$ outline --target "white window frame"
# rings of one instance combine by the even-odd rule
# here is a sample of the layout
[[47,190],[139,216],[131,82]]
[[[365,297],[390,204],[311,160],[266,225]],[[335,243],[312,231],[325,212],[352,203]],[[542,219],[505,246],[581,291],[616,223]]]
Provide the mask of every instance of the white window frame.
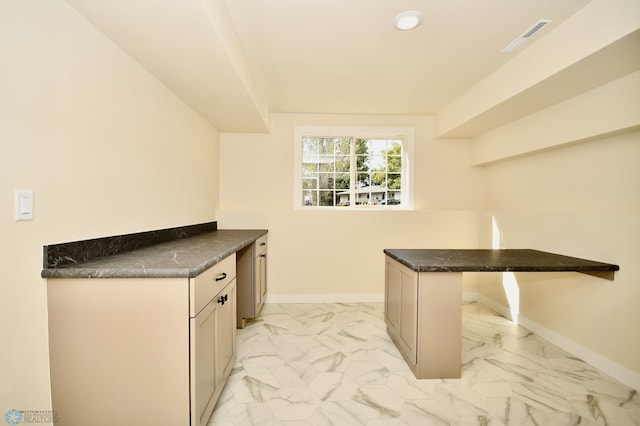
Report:
[[[414,186],[415,129],[410,127],[347,127],[295,126],[294,133],[293,196],[293,205],[295,210],[335,210],[339,211],[358,210],[413,210]],[[403,140],[403,184],[401,190],[402,205],[377,205],[369,206],[362,205],[340,206],[304,206],[302,202],[302,138],[307,136],[318,137],[348,137],[368,139],[392,139],[399,138]]]

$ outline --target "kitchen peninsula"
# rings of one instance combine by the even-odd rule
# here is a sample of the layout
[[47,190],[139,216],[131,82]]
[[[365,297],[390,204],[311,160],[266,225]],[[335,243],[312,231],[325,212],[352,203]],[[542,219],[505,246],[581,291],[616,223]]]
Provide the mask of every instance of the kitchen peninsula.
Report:
[[42,277],[47,279],[52,405],[58,416],[58,424],[142,424],[199,426],[207,423],[235,360],[236,298],[241,294],[251,294],[246,288],[241,293],[237,288],[253,285],[252,280],[240,279],[251,274],[237,272],[236,253],[251,248],[258,240],[266,247],[267,230],[218,230],[215,222],[203,224],[45,246]]
[[462,272],[580,272],[613,279],[613,272],[619,270],[619,265],[598,262],[529,249],[502,249],[498,250],[482,249],[385,249],[385,320],[387,331],[416,377],[420,379],[461,378],[461,330]]

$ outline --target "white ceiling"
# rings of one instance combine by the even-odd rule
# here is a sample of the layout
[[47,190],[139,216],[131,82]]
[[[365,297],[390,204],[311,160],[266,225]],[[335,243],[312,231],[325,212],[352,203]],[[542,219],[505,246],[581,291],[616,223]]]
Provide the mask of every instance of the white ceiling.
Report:
[[[553,23],[536,36],[540,36],[585,5],[585,0],[274,0],[225,0],[245,51],[272,111],[404,114],[435,114],[447,103],[512,57],[499,51],[539,19],[546,18],[553,19]],[[392,27],[392,20],[398,13],[412,9],[421,11],[425,17],[422,25],[413,31],[398,31]]]
[[[267,109],[272,112],[323,113],[435,114],[451,101],[541,38],[560,23],[586,5],[590,0],[108,0],[66,0],[72,6],[221,131],[264,131],[268,128]],[[398,31],[391,26],[394,16],[407,9],[417,9],[425,15],[422,25],[413,31]],[[499,51],[539,19],[554,20],[515,52],[508,54]]]

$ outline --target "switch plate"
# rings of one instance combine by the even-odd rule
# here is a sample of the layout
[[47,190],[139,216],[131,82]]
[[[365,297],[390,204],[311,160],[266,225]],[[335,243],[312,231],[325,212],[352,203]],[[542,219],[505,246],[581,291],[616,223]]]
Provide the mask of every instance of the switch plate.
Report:
[[34,198],[32,190],[15,190],[15,215],[16,221],[33,220],[33,198]]

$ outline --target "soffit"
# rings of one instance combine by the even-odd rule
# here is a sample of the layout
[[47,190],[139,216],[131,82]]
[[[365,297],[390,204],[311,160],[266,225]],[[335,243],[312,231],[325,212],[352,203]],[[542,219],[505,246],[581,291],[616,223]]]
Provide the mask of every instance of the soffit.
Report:
[[[587,4],[590,0],[396,0],[66,0],[71,5],[169,88],[222,132],[259,132],[268,130],[268,112],[368,114],[435,114],[447,104],[512,58]],[[538,19],[553,19],[552,23],[514,53],[506,54],[499,51]],[[415,30],[400,32],[391,25],[394,16],[407,9],[419,9],[425,17],[422,25]]]

